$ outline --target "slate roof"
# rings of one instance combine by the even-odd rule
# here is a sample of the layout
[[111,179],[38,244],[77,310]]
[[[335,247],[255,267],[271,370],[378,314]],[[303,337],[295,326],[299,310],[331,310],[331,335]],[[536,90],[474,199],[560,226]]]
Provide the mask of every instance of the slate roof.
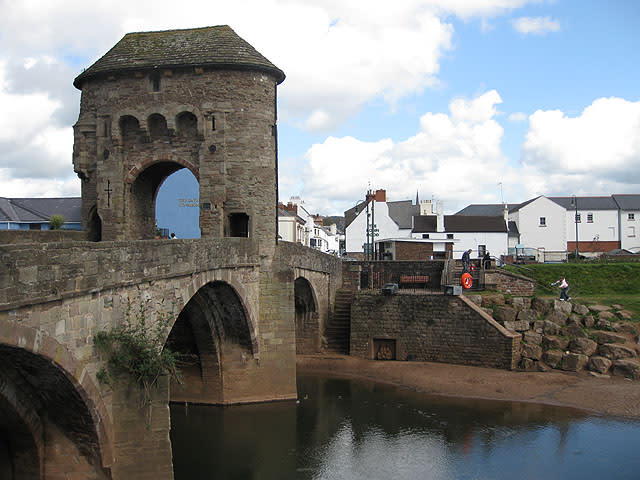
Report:
[[[462,215],[485,216],[499,216],[503,215],[503,204],[471,204],[458,212],[454,215]],[[506,204],[507,208],[510,210],[516,207],[520,204]]]
[[[597,196],[588,197],[576,196],[579,211],[580,210],[618,210],[618,206],[612,196],[603,197],[605,196],[595,197]],[[566,209],[571,210],[575,209],[575,206],[571,204],[573,197],[546,197]]]
[[402,200],[404,201],[387,202],[390,218],[402,229],[411,229],[413,225],[412,220],[413,216],[419,215],[419,205],[414,205],[412,200]]
[[640,194],[614,194],[612,196],[614,200],[621,210],[640,210]]
[[0,221],[6,222],[33,223],[39,223],[48,222],[51,216],[57,214],[64,216],[66,223],[81,223],[82,219],[81,214],[82,201],[80,197],[50,198],[8,198],[0,197]]
[[80,90],[84,80],[96,76],[125,71],[154,69],[160,67],[187,67],[202,66],[220,68],[264,71],[275,76],[279,85],[285,78],[285,73],[269,61],[247,42],[240,37],[227,25],[178,30],[128,33],[102,57],[77,77],[72,84]]
[[[444,217],[444,222],[445,232],[452,233],[487,232],[507,232],[507,228],[503,215],[495,216],[481,216],[459,215],[449,215]],[[414,216],[414,224],[413,233],[429,233],[437,231],[437,219],[435,215],[430,216]]]
[[516,237],[520,236],[519,235],[519,230],[515,221],[508,221],[508,232],[509,236]]

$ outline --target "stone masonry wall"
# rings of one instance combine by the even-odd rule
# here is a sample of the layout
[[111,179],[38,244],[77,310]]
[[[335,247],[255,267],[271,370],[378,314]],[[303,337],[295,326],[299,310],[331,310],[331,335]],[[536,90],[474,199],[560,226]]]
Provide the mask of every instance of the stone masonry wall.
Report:
[[479,308],[463,297],[435,295],[385,295],[360,293],[355,295],[351,310],[351,355],[366,358],[374,358],[373,344],[375,339],[391,339],[396,341],[396,359],[486,366],[508,369],[516,369],[520,356],[520,335],[507,331]]
[[0,245],[24,243],[66,242],[75,241],[87,241],[87,237],[86,232],[69,230],[0,230]]
[[533,296],[536,292],[536,288],[535,281],[529,278],[517,274],[502,270],[487,270],[485,273],[485,288],[488,290],[495,290],[505,294],[510,294],[516,296]]

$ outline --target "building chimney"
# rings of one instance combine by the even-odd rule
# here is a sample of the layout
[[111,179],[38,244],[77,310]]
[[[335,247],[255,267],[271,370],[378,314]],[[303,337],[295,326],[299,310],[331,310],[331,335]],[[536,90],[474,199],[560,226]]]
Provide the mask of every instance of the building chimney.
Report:
[[297,215],[297,205],[290,202],[288,202],[288,204],[286,206],[282,205],[282,209],[288,212],[293,213],[296,215]]
[[444,218],[443,209],[443,202],[441,201],[437,201],[436,204],[436,211],[437,221],[436,228],[437,232],[445,232]]
[[378,202],[386,202],[386,190],[382,189],[378,189],[375,193],[375,201]]

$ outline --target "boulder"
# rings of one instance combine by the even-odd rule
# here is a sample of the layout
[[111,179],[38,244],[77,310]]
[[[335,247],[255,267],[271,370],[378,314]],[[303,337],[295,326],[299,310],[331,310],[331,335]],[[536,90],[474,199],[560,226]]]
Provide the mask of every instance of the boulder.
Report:
[[537,371],[537,363],[535,360],[528,358],[522,358],[519,365],[521,370],[528,371]]
[[616,343],[621,344],[626,342],[626,338],[619,334],[611,332],[599,330],[595,330],[591,333],[595,338],[598,344],[603,344]]
[[500,294],[491,294],[489,295],[483,295],[482,298],[482,306],[485,307],[489,307],[493,305],[505,305],[505,299],[504,295]]
[[582,317],[579,315],[575,313],[571,313],[568,318],[567,321],[567,323],[571,322],[572,323],[582,324]]
[[521,345],[521,353],[522,357],[535,360],[540,360],[542,355],[542,349],[539,345],[526,343]]
[[633,313],[629,311],[625,310],[620,310],[615,313],[617,317],[623,320],[632,320],[633,318]]
[[562,329],[564,335],[570,338],[588,338],[588,334],[585,332],[581,326],[575,324],[571,324],[566,327]]
[[552,312],[547,315],[546,320],[553,322],[560,326],[564,326],[569,315],[565,313],[558,310],[553,310]]
[[511,297],[511,302],[514,308],[518,310],[522,310],[531,308],[532,299],[528,297]]
[[559,300],[554,300],[553,306],[553,310],[555,311],[559,311],[566,314],[567,317],[571,312],[572,310],[572,304],[568,302]]
[[569,350],[573,353],[582,354],[588,356],[592,355],[597,351],[598,345],[596,342],[587,338],[577,338],[570,341],[568,346]]
[[466,298],[473,303],[478,306],[481,306],[482,304],[482,296],[480,295],[468,295],[464,297]]
[[586,355],[574,353],[564,353],[562,357],[562,370],[575,372],[583,369],[587,364],[589,359]]
[[535,310],[541,314],[546,314],[551,308],[551,302],[549,299],[545,299],[536,297],[534,297],[531,304],[531,308]]
[[605,312],[600,312],[598,315],[599,321],[606,320],[610,322],[617,320],[617,318],[615,314],[609,311],[603,311]]
[[554,336],[544,336],[542,341],[542,345],[544,350],[558,350],[562,351],[566,350],[569,342],[568,340],[562,337]]
[[588,306],[588,308],[590,311],[595,313],[609,311],[610,309],[610,307],[602,305],[596,304],[597,305],[592,305]]
[[618,322],[614,324],[613,323],[612,328],[617,332],[622,332],[627,333],[632,335],[636,335],[638,333],[636,328],[632,324],[625,322]]
[[509,322],[513,322],[516,320],[517,310],[512,307],[506,306],[500,306],[496,308],[495,314],[495,318],[500,321],[504,323]]
[[559,368],[561,364],[563,356],[563,352],[558,350],[550,350],[543,353],[542,360],[552,368]]
[[591,315],[587,315],[582,318],[582,323],[583,323],[585,327],[590,328],[594,326],[595,324],[595,320],[593,316]]
[[545,319],[544,324],[543,331],[544,335],[557,335],[560,331],[560,326],[553,322],[546,320]]
[[520,321],[525,321],[529,324],[531,324],[537,320],[538,318],[538,314],[535,310],[529,309],[524,309],[526,310],[521,310],[517,315],[517,320]]
[[598,319],[596,323],[596,327],[602,329],[611,329],[611,322],[608,320],[602,319]]
[[542,344],[543,336],[539,333],[530,330],[530,331],[525,332],[523,338],[526,343],[534,344],[538,345]]
[[608,371],[612,364],[612,361],[604,357],[598,356],[593,356],[589,358],[588,370],[599,373],[604,375]]
[[581,304],[573,304],[572,310],[577,314],[582,315],[587,315],[589,312],[589,310],[585,305]]
[[518,332],[524,332],[528,330],[529,330],[529,323],[525,321],[516,321],[512,322],[504,322],[504,326],[506,329]]
[[493,309],[489,308],[484,308],[483,306],[482,310],[490,316],[493,317],[494,313]]
[[626,359],[633,358],[637,358],[637,354],[635,350],[620,344],[603,344],[598,346],[598,353],[602,356],[612,360]]
[[640,363],[636,360],[625,359],[616,360],[613,364],[612,371],[613,375],[623,376],[624,378],[640,379]]

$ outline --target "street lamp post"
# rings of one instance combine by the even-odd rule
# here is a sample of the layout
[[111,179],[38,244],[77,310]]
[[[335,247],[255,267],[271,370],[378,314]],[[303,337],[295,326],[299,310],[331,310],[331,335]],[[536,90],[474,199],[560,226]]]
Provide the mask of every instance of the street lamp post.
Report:
[[575,226],[575,260],[578,261],[579,257],[579,249],[578,245],[579,241],[578,236],[578,206],[577,197],[574,195],[572,195],[571,205],[574,206],[575,210],[574,218]]

